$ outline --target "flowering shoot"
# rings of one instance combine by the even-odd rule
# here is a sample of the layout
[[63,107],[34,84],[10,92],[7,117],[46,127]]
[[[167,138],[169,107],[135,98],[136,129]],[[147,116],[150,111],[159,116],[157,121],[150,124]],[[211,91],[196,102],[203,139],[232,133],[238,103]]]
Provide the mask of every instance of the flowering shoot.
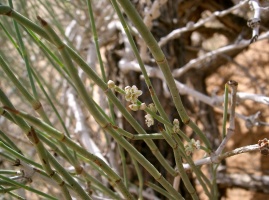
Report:
[[194,139],[191,139],[190,143],[189,141],[187,145],[185,145],[185,151],[188,156],[196,150],[199,150],[200,148],[200,142],[199,140],[195,141]]
[[133,103],[136,103],[138,99],[138,97],[143,93],[141,92],[143,91],[139,90],[138,89],[134,84],[132,87],[128,86],[125,87],[125,97],[126,101]]

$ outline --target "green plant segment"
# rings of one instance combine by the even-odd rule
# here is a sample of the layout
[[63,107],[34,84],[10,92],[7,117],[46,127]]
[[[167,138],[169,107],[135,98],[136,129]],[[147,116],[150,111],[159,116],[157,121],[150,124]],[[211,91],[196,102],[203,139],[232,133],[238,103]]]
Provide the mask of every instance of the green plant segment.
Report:
[[[60,51],[64,65],[64,68],[70,77],[69,81],[73,84],[89,111],[104,130],[110,133],[116,140],[118,144],[127,150],[127,152],[145,168],[175,199],[182,198],[180,194],[175,191],[172,187],[150,163],[125,140],[120,136],[116,128],[111,125],[106,116],[97,109],[93,100],[87,94],[87,92],[81,81],[77,71],[70,58],[73,58],[92,79],[105,91],[111,102],[120,109],[128,121],[141,133],[145,134],[145,132],[119,102],[111,91],[109,91],[105,83],[100,79],[96,73],[92,71],[78,55],[69,47],[63,43],[61,41],[57,35],[44,20],[39,17],[38,18],[44,28],[44,29],[41,28],[9,8],[5,6],[1,6],[2,13],[12,17],[27,28],[29,33],[33,31],[43,37],[55,44]],[[110,178],[125,197],[127,199],[133,199],[123,184],[121,180],[105,163],[100,160],[97,162],[96,158],[89,154],[63,135],[59,133],[52,135],[48,134],[53,130],[48,131],[47,129],[41,128],[42,121],[38,122],[34,120],[36,122],[30,121],[31,124],[40,128],[53,138],[57,139],[64,150],[64,154],[68,155],[68,151],[63,144],[65,144],[73,150],[88,158],[95,163],[100,162],[104,164],[98,164]],[[161,117],[168,121],[167,117],[154,93],[154,91],[142,62],[131,38],[129,32],[127,32],[134,49],[139,60],[145,76],[152,95],[153,100],[156,104],[159,112],[161,113]],[[41,103],[35,103],[33,98],[31,96],[15,77],[3,59],[1,59],[1,65],[3,70],[8,74],[10,79],[13,80],[19,90],[28,97],[28,101],[33,104],[39,105]],[[175,175],[170,166],[162,162],[163,159],[153,142],[149,139],[145,139],[155,155],[165,167]],[[167,141],[170,141],[171,145],[175,150],[175,154],[177,155],[179,150],[175,149],[177,145],[165,131],[161,133]],[[90,5],[90,2],[88,2],[92,25],[94,27],[92,12]],[[51,125],[45,114],[42,110],[41,116],[44,116],[44,120]],[[40,152],[40,156],[47,159],[43,149]],[[102,66],[102,75],[104,80],[106,80],[104,68]],[[121,17],[116,2],[112,3]],[[45,163],[51,162],[56,164],[56,161],[48,161],[52,158],[49,154],[49,159]],[[44,165],[46,171],[51,175],[50,169]],[[99,52],[98,56],[100,63],[103,63]],[[49,52],[47,48],[42,48],[44,52]],[[158,119],[158,114],[150,113]],[[33,142],[41,145],[38,139]],[[28,64],[28,73],[32,74]],[[36,133],[33,128],[32,130],[27,132]],[[188,178],[184,176],[184,180],[188,182]],[[66,175],[59,173],[67,179],[73,180],[65,177]],[[95,39],[96,46],[98,49],[98,43]],[[45,147],[41,146],[36,149],[41,149]],[[96,31],[94,31],[95,35],[94,37],[97,38]],[[59,168],[58,165],[54,165],[55,168]],[[191,194],[195,194],[193,188]],[[12,114],[21,113],[16,111]],[[181,159],[178,155],[176,160]],[[36,38],[32,32],[31,35]],[[176,163],[182,166],[182,163]],[[123,19],[121,23],[125,23]],[[30,115],[22,115],[25,117]],[[124,24],[125,28],[128,25]],[[171,130],[168,125],[168,130]],[[58,169],[62,172],[63,169]],[[47,56],[52,54],[50,52]],[[181,172],[185,173],[183,169]],[[24,59],[28,59],[25,56]],[[12,110],[6,110],[10,112]],[[136,163],[136,168],[138,167]]]
[[[122,199],[127,200],[164,198],[178,200],[182,200],[186,197],[180,192],[179,184],[184,185],[184,189],[191,199],[198,200],[197,183],[201,186],[205,195],[210,199],[217,199],[218,195],[216,178],[220,155],[226,143],[222,143],[215,153],[207,137],[187,113],[166,57],[150,30],[145,23],[132,2],[128,0],[118,0],[104,1],[88,0],[77,2],[80,6],[74,6],[68,1],[35,1],[9,2],[9,6],[0,4],[0,34],[5,40],[6,47],[0,48],[0,123],[4,124],[0,131],[0,158],[5,161],[5,169],[0,164],[0,192],[9,198],[24,199],[33,193],[37,199]],[[115,56],[121,64],[124,60],[117,58],[127,53],[138,65],[138,71],[142,74],[143,84],[139,85],[128,84],[120,81],[122,75],[116,75],[116,80],[110,80],[113,63],[109,63],[106,58]],[[226,83],[224,96],[222,138],[225,142],[233,134],[234,126],[236,88]],[[171,103],[175,111],[173,116],[168,114],[161,100],[156,86],[146,62],[156,63],[164,86],[171,96]],[[141,41],[146,44],[152,56],[150,60],[144,60],[139,48]],[[105,37],[114,37],[130,52],[117,50],[118,46],[113,46]],[[210,178],[201,168],[202,164],[208,164],[213,173]],[[113,35],[106,36],[102,29],[112,26],[116,30]],[[79,33],[82,25],[85,30],[87,37],[75,37],[73,32]],[[201,160],[193,161],[192,154],[199,152],[204,156]],[[229,123],[233,126],[226,130],[226,124],[228,112],[233,116]],[[229,87],[232,88],[232,105],[229,109]],[[115,48],[115,54],[108,55],[105,48]],[[171,152],[169,159],[165,156],[164,147]],[[28,12],[28,5],[41,5],[32,9]],[[91,45],[84,47],[89,36]],[[18,56],[13,60],[9,54]],[[150,152],[150,157],[145,153],[145,149]],[[119,39],[117,34],[122,34],[123,38]],[[115,18],[118,23],[112,23]],[[141,101],[148,96],[147,101]],[[16,11],[17,6],[20,10]]]

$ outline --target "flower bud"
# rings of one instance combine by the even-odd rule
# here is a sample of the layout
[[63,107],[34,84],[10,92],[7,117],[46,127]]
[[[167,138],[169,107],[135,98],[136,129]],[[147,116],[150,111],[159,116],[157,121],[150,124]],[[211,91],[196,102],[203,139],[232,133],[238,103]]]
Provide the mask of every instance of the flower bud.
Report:
[[128,106],[132,111],[136,111],[140,109],[139,108],[140,106],[136,104],[132,104]]
[[180,131],[179,124],[179,120],[178,119],[174,119],[173,124],[173,131],[174,133],[178,133]]
[[107,82],[108,88],[112,89],[116,86],[115,85],[114,81],[110,80]]
[[152,103],[151,102],[148,106],[148,107],[152,112],[156,113],[157,111],[157,110],[154,104]]
[[141,110],[145,110],[147,106],[146,105],[145,103],[142,103],[139,108]]

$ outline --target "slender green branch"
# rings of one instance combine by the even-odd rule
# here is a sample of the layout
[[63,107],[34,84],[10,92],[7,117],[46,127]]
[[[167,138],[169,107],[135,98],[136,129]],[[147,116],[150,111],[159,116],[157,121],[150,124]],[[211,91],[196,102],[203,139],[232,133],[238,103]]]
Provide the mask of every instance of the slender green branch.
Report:
[[[87,0],[87,2],[89,14],[93,36],[98,59],[101,71],[103,81],[106,82],[107,82],[107,80],[104,67],[103,62],[100,51],[99,47],[98,36],[96,29],[94,15],[93,17],[93,12],[91,4],[91,0]],[[128,189],[128,185],[127,170],[126,159],[125,155],[124,150],[121,146],[118,146],[120,154],[122,166],[123,173],[123,177],[125,185]],[[110,111],[110,115],[114,125],[116,121],[114,113],[114,106],[111,101],[112,100],[108,100],[109,107]]]
[[173,140],[172,138],[168,137],[164,130],[163,130],[161,126],[159,126],[159,129],[160,131],[166,139],[171,147],[172,147],[175,158],[176,165],[180,174],[181,177],[188,191],[191,195],[193,199],[198,200],[198,197],[194,188],[191,183],[187,174],[183,167],[182,160],[182,154],[183,156],[185,151],[181,149],[179,149],[180,146],[178,145],[182,144],[182,142],[178,140]]
[[0,140],[0,146],[3,150],[4,149],[18,159],[23,160],[23,161],[32,165],[40,169],[42,169],[42,165],[38,164],[39,163],[34,162],[30,159],[27,158],[21,154],[15,151],[11,148],[6,145],[2,142]]
[[139,189],[138,196],[139,198],[137,199],[142,200],[143,200],[143,189],[144,181],[143,176],[140,169],[138,164],[136,160],[132,159],[132,161],[134,165],[138,178],[139,182]]
[[81,186],[66,170],[62,167],[52,155],[48,153],[47,155],[50,162],[58,172],[72,187],[72,188],[77,194],[80,198],[84,200],[88,200],[92,199]]
[[119,18],[130,43],[130,44],[135,55],[142,72],[143,75],[152,99],[156,107],[162,118],[166,120],[167,121],[169,121],[169,119],[163,108],[163,107],[160,102],[153,87],[147,72],[143,62],[140,55],[133,38],[131,34],[128,26],[120,10],[116,1],[117,0],[111,0],[113,6]]
[[[107,84],[101,79],[98,76],[87,64],[74,50],[69,47],[70,46],[65,45],[66,48],[68,52],[71,57],[81,68],[87,75],[91,79],[103,90],[108,97],[119,110],[126,119],[136,131],[140,134],[146,134],[145,130],[140,125],[126,109],[122,104],[117,98],[112,91],[108,89]],[[53,43],[52,41],[46,32],[41,28],[31,21],[10,8],[10,7],[1,5],[0,8],[0,15],[6,15],[9,17],[11,17],[16,20],[23,25],[38,34],[42,37],[49,41]],[[170,174],[174,176],[177,174],[173,168],[169,165],[167,161],[160,152],[155,144],[152,140],[149,139],[145,140],[145,141],[153,153],[159,161]]]
[[[40,102],[33,97],[23,85],[16,77],[2,57],[0,56],[0,64],[2,68],[18,89],[29,102],[33,107],[33,109],[37,111],[44,120],[48,123],[50,123],[50,121],[47,116],[43,109],[43,108]],[[63,147],[61,143],[60,145],[64,151],[65,151],[67,156],[69,156],[70,161],[74,160],[72,157],[72,156],[69,151],[64,146]]]
[[[30,140],[35,146],[40,159],[42,164],[43,168],[49,176],[57,182],[61,187],[63,194],[66,199],[72,199],[67,188],[65,183],[59,175],[52,170],[48,157],[50,154],[45,148],[43,144],[39,139],[33,127],[31,127],[31,128],[27,134],[27,135]],[[82,195],[85,193],[79,193],[84,199],[86,195]]]
[[93,12],[91,4],[91,0],[87,0],[88,11],[91,25],[91,28],[92,32],[95,45],[97,56],[100,66],[102,76],[102,80],[103,78],[104,82],[107,82],[107,80],[104,67],[100,51],[99,47],[98,36],[96,29],[94,15],[93,17]]
[[175,81],[170,70],[168,63],[165,56],[154,37],[148,28],[147,28],[142,19],[132,4],[129,0],[118,0],[119,3],[125,12],[137,29],[151,52],[154,58],[161,70],[165,78],[167,84],[170,90],[173,101],[180,116],[183,123],[189,126],[196,132],[210,150],[211,145],[210,145],[209,141],[201,131],[198,126],[194,123],[192,121],[187,114],[181,100],[178,90],[176,86]]
[[[30,82],[33,93],[35,97],[35,99],[38,99],[38,97],[36,89],[32,75],[31,71],[30,64],[27,52],[27,49],[26,49],[23,41],[22,38],[17,22],[14,19],[13,22],[15,29],[17,37],[21,51],[20,51],[24,60],[26,66],[27,72]],[[9,4],[12,9],[13,7],[13,5],[12,0],[9,0]]]
[[[206,176],[201,172],[200,168],[195,165],[193,161],[190,157],[191,156],[186,155],[186,153],[181,153],[184,152],[185,152],[184,146],[177,134],[173,134],[173,137],[179,146],[178,145],[179,153],[182,157],[183,158],[190,164],[191,168],[194,172],[196,175],[196,176],[200,183],[203,188],[203,189],[209,198],[211,197],[211,195],[208,189],[208,187],[211,188],[211,186],[210,182]],[[179,170],[181,175],[184,175],[183,171],[185,171],[184,167],[182,167],[182,162],[183,161],[179,160],[177,161],[181,163]],[[189,185],[190,183],[187,183],[189,186],[192,195],[193,191],[191,188],[191,185]],[[195,197],[195,194],[193,194],[194,196],[192,197]],[[207,185],[205,183],[206,181]]]
[[48,199],[53,200],[57,200],[57,198],[52,197],[52,196],[42,192],[33,188],[19,183],[7,177],[3,176],[0,173],[0,179],[4,180],[14,185],[15,186],[19,186],[17,187],[23,188],[31,192],[33,192]]
[[113,199],[120,199],[120,197],[112,191],[102,183],[90,175],[83,169],[81,173],[81,176],[85,177],[85,179],[91,182],[93,187],[94,187],[98,190],[103,194],[107,194],[108,195]]
[[[172,186],[168,182],[146,158],[141,154],[137,150],[118,134],[115,130],[110,124],[98,111],[94,105],[93,101],[91,97],[87,95],[87,92],[84,86],[78,76],[77,71],[73,64],[65,47],[65,46],[58,36],[49,25],[46,21],[38,17],[42,25],[50,36],[52,40],[57,46],[60,51],[66,65],[76,87],[80,95],[86,106],[89,111],[100,125],[102,127],[110,133],[118,143],[130,153],[140,164],[144,166],[147,171],[161,184],[176,197],[182,199],[182,196],[176,192]],[[119,187],[125,196],[129,198],[133,198],[126,189],[125,187]]]
[[[121,180],[117,174],[109,167],[107,166],[105,162],[96,156],[90,153],[78,145],[67,137],[61,132],[57,130],[40,120],[23,112],[16,110],[11,110],[5,107],[9,111],[23,118],[30,123],[51,135],[51,137],[61,141],[68,146],[90,160],[98,164],[106,173],[110,175],[111,180],[114,180],[115,184],[120,184],[119,189],[125,188]],[[174,196],[182,200],[181,196],[156,169],[149,161],[145,159],[143,155],[142,155],[132,146],[123,138],[116,132],[112,126],[108,125],[103,127],[113,136],[116,141],[126,149],[148,172],[169,192]]]
[[19,173],[17,171],[13,170],[0,170],[0,174],[12,175],[16,175]]
[[22,54],[21,50],[19,46],[15,40],[13,38],[4,25],[0,22],[0,25],[2,29],[5,33],[8,38],[11,42],[15,48],[16,50],[17,48],[17,50],[21,56]]
[[163,195],[168,199],[170,200],[174,199],[174,197],[170,195],[167,191],[164,190],[160,187],[155,184],[150,182],[147,182],[144,184],[148,186],[159,193]]
[[[49,161],[47,157],[49,153],[44,147],[42,143],[39,139],[33,128],[28,126],[28,124],[23,120],[14,114],[13,117],[15,121],[23,130],[28,138],[35,146],[40,159],[42,163],[43,168],[50,177],[58,183],[66,199],[71,199],[71,197],[67,188],[64,181],[63,181],[59,175],[52,170],[49,164]],[[14,109],[14,107],[8,99],[1,89],[0,90],[0,95],[2,103],[7,106],[13,109]],[[79,192],[78,195],[82,197],[87,199],[85,193]],[[4,113],[3,111],[0,113]]]
[[9,80],[13,82],[13,83],[23,95],[32,105],[36,103],[35,99],[28,91],[23,85],[16,77],[10,68],[4,60],[2,56],[0,54],[0,64],[2,68],[2,69],[6,74],[9,78]]
[[0,130],[0,138],[1,138],[13,149],[20,154],[22,154],[22,152],[18,147],[15,143],[14,145],[14,143],[4,132]]
[[9,191],[11,191],[19,188],[15,187],[5,188],[0,185],[0,193],[7,193],[14,197],[15,198],[22,200],[26,200],[26,199],[12,192]]

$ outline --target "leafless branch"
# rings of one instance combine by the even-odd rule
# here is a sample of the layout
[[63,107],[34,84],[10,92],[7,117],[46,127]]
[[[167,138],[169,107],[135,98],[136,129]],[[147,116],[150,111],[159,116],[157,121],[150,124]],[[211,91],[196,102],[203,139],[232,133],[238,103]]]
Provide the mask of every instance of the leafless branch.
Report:
[[[227,54],[227,53],[236,49],[241,49],[248,46],[250,42],[250,40],[243,40],[238,43],[237,43],[222,47],[213,51],[211,51],[195,59],[193,59],[185,65],[182,67],[173,71],[173,76],[177,78],[181,76],[186,72],[191,69],[195,68],[197,69],[201,68],[205,66],[204,63],[219,55],[223,54]],[[259,40],[267,39],[269,36],[269,31],[260,36],[258,39]]]
[[[152,21],[160,16],[160,9],[163,5],[167,3],[167,0],[158,0],[154,1],[152,5],[151,4],[149,0],[148,3],[150,4],[146,9],[144,20],[143,20],[147,27],[148,27],[150,31],[152,27]],[[150,59],[148,52],[147,54],[147,49],[148,49],[145,43],[145,42],[140,39],[138,41],[140,49],[140,53],[142,60],[146,61]]]
[[[234,156],[235,155],[239,155],[239,154],[251,152],[260,150],[260,148],[258,144],[254,144],[256,145],[250,145],[234,149],[235,150],[229,151],[219,155],[213,154],[211,156],[201,159],[198,160],[194,162],[196,166],[206,165],[207,164],[218,163],[222,160],[228,157]],[[184,169],[187,170],[191,169],[189,164],[184,164]]]
[[218,17],[222,17],[241,7],[243,7],[248,1],[249,0],[245,0],[234,6],[229,9],[222,11],[217,11],[207,18],[201,20],[196,23],[189,22],[186,27],[181,28],[173,31],[166,36],[162,38],[161,39],[159,43],[160,47],[164,45],[169,41],[180,37],[182,33],[195,30],[196,29],[200,27],[206,23],[211,21],[217,18]]
[[217,175],[217,182],[220,186],[221,187],[238,187],[243,188],[249,190],[257,191],[269,194],[269,176],[265,175],[242,174],[230,174],[219,172]]
[[247,23],[250,28],[252,28],[252,38],[250,42],[251,42],[251,43],[256,41],[259,34],[260,21],[261,21],[260,17],[261,13],[260,11],[261,11],[259,3],[257,0],[250,0],[249,2],[250,6],[254,11],[254,15],[252,19],[248,20],[248,23]]
[[151,6],[151,7],[146,14],[143,21],[150,30],[152,27],[152,21],[160,16],[160,9],[163,5],[167,3],[167,0],[158,0],[154,1],[152,5]]

